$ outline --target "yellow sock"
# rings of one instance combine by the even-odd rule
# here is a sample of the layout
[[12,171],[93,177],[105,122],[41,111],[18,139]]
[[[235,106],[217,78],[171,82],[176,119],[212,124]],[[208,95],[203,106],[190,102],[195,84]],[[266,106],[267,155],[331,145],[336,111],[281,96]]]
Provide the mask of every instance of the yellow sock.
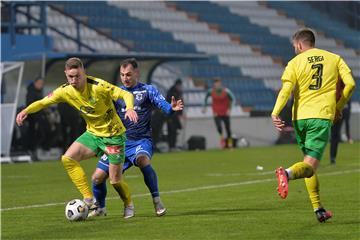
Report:
[[77,161],[71,158],[67,157],[63,155],[61,159],[63,165],[72,181],[83,196],[85,198],[93,198],[93,195],[90,189],[89,185],[87,181],[86,175],[83,169]]
[[312,176],[313,174],[313,170],[312,166],[304,162],[297,162],[289,168],[288,175],[289,173],[289,179],[293,179],[291,180],[302,178],[308,178]]
[[231,138],[229,138],[227,139],[228,143],[228,147],[231,148],[233,147],[233,139]]
[[319,183],[318,179],[317,174],[313,174],[313,176],[309,178],[305,178],[305,181],[308,193],[314,210],[315,210],[321,207],[320,201],[319,188]]
[[111,183],[114,188],[118,193],[123,201],[125,206],[127,206],[131,205],[132,201],[130,192],[128,184],[123,180],[120,181],[116,183]]

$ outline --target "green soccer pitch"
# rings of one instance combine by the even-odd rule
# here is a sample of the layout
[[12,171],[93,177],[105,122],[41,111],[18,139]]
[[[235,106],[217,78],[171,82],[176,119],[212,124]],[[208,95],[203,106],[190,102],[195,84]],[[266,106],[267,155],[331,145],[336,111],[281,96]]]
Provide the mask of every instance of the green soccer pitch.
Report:
[[[109,184],[107,203],[108,216],[91,219],[81,222],[69,222],[64,215],[65,203],[72,199],[81,197],[67,175],[59,161],[50,161],[33,163],[3,164],[1,172],[2,187],[1,202],[1,239],[94,239],[98,240],[103,239],[185,239],[218,239],[222,240],[237,239],[360,239],[360,144],[340,144],[336,167],[329,164],[329,149],[327,149],[318,171],[320,182],[322,202],[325,208],[333,212],[333,218],[325,223],[318,223],[313,212],[303,179],[290,182],[288,198],[283,200],[276,193],[277,182],[274,171],[277,166],[287,167],[303,158],[296,145],[289,145],[217,151],[171,153],[167,154],[154,154],[153,165],[157,172],[162,199],[168,209],[167,215],[160,217],[155,216],[151,200],[138,168],[131,168],[124,176],[130,186],[136,210],[135,218],[126,220],[122,218],[122,203]],[[96,158],[82,162],[89,179],[97,163]],[[257,170],[256,166],[262,166],[264,170]]]

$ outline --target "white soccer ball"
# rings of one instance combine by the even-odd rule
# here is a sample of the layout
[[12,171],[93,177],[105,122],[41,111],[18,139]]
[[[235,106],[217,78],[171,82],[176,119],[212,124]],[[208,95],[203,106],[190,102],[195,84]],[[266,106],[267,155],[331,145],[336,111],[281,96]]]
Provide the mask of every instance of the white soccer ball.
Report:
[[79,199],[75,199],[68,202],[65,208],[65,215],[68,220],[73,221],[79,221],[84,220],[87,218],[89,210],[88,207],[85,202]]
[[238,141],[238,146],[241,148],[249,147],[250,144],[248,140],[243,137],[241,137]]

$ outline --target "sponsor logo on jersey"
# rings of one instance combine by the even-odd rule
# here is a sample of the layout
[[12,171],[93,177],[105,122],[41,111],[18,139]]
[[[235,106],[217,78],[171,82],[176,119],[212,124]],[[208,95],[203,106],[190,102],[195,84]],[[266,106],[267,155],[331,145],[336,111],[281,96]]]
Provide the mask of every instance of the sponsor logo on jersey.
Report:
[[140,90],[142,91],[133,91],[133,94],[146,93],[148,91],[144,90]]
[[[138,110],[142,110],[141,106],[134,106],[134,110],[137,111]],[[126,108],[121,108],[121,112],[126,112],[127,111]]]
[[79,110],[80,110],[81,113],[86,114],[91,114],[95,113],[95,109],[93,107],[87,106],[80,106]]
[[105,151],[107,154],[119,154],[121,151],[121,146],[106,146]]

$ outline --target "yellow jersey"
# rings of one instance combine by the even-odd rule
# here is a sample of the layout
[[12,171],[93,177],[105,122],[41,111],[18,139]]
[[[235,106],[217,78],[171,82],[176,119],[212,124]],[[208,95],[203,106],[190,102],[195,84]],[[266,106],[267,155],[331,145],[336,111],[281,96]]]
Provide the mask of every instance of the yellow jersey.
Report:
[[[350,98],[355,82],[351,74],[351,70],[339,55],[317,48],[312,48],[300,54],[299,54],[290,61],[286,67],[281,78],[283,84],[283,88],[287,93],[284,98],[280,93],[276,103],[272,114],[278,116],[286,103],[292,89],[294,88],[294,102],[292,112],[292,119],[296,120],[314,118],[327,119],[334,120],[336,107],[341,110],[346,101]],[[340,75],[344,83],[348,87],[344,93],[343,99],[337,105],[336,100],[336,85]]]
[[59,87],[42,99],[31,104],[24,110],[28,113],[34,113],[52,104],[63,102],[65,102],[72,106],[79,111],[81,115],[84,119],[87,125],[87,131],[98,137],[108,137],[123,134],[126,130],[118,115],[114,106],[113,101],[123,98],[126,104],[127,109],[132,109],[134,104],[134,99],[132,94],[101,79],[90,76],[86,76],[86,81],[85,88],[82,93],[74,88],[74,87],[67,83]]

